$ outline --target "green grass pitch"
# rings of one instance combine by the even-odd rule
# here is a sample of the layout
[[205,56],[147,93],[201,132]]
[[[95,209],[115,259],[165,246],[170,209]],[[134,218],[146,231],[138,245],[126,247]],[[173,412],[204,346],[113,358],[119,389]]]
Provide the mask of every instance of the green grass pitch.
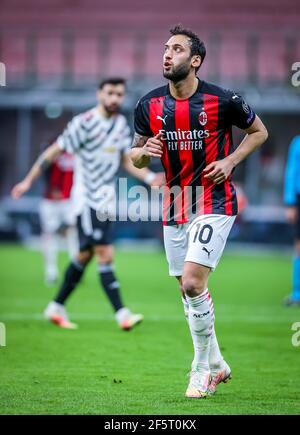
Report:
[[[81,326],[77,331],[62,330],[41,319],[40,314],[57,289],[43,286],[42,259],[40,253],[13,246],[1,246],[0,251],[0,322],[5,323],[7,334],[7,346],[0,348],[0,414],[161,414],[178,415],[191,414],[300,414],[300,347],[293,347],[291,325],[300,320],[300,308],[285,309],[281,305],[282,298],[288,293],[290,278],[290,258],[285,256],[251,256],[225,255],[217,269],[211,276],[210,287],[214,299],[216,316],[216,328],[224,355],[232,367],[233,379],[229,384],[220,386],[216,396],[204,400],[186,399],[184,395],[188,380],[187,375],[192,357],[192,346],[175,280],[168,276],[164,252],[117,252],[116,263],[125,301],[132,309],[145,315],[145,322],[129,333],[118,330],[107,301],[99,286],[95,263],[90,265],[83,282],[72,297],[68,306],[71,318]],[[60,257],[61,269],[67,264],[67,257]]]

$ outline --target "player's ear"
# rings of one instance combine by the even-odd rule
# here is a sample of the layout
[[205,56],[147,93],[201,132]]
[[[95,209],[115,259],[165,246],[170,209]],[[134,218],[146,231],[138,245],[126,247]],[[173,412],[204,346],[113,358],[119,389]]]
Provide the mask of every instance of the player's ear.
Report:
[[201,57],[198,55],[194,55],[192,58],[192,64],[191,62],[192,67],[196,68],[200,67],[201,63]]
[[103,90],[98,89],[96,93],[97,101],[100,102],[101,101],[102,91]]

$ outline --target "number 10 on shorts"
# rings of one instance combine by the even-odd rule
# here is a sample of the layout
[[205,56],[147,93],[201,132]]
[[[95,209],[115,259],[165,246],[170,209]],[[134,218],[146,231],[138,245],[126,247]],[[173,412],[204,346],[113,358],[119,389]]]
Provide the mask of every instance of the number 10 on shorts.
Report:
[[196,224],[196,231],[193,239],[193,243],[195,243],[198,241],[203,244],[208,244],[211,240],[213,233],[213,229],[211,225],[207,224],[202,225],[204,224],[198,223],[200,224]]

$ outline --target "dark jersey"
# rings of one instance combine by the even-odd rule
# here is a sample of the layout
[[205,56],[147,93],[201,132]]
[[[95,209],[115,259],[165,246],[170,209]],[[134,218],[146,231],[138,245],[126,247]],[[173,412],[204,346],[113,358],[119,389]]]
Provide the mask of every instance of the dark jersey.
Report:
[[44,197],[51,200],[62,200],[69,199],[73,183],[74,157],[70,154],[66,153],[62,153],[51,165],[48,169],[46,173],[46,183]]
[[224,158],[233,152],[232,131],[233,124],[242,129],[250,127],[255,118],[255,114],[243,98],[233,92],[199,80],[197,91],[187,100],[176,100],[171,96],[168,85],[151,91],[138,102],[135,111],[135,132],[141,135],[151,137],[161,132],[164,146],[162,160],[166,175],[166,189],[168,193],[164,199],[163,224],[179,224],[187,222],[192,214],[210,214],[237,215],[237,200],[234,186],[230,176],[224,183],[216,185],[211,180],[204,178],[203,169],[210,163]]

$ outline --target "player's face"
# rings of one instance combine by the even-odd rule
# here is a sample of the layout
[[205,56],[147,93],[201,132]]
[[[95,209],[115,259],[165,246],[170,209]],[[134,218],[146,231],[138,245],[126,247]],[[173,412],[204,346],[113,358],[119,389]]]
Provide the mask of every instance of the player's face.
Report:
[[174,35],[169,39],[165,45],[165,49],[163,59],[163,73],[164,77],[172,81],[176,82],[185,79],[191,71],[192,65],[191,49],[189,39],[184,35]]
[[110,84],[106,84],[102,89],[97,92],[98,102],[103,105],[104,109],[111,114],[118,112],[123,102],[125,95],[125,86],[122,84],[114,85]]

